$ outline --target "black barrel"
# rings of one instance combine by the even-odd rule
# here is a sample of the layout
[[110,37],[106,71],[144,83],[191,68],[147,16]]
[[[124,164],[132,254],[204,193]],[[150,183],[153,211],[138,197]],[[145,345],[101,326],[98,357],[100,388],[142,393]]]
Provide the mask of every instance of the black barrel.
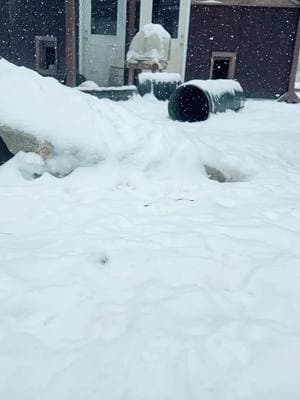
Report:
[[[143,96],[147,94],[153,93],[156,98],[163,101],[168,100],[177,88],[181,85],[180,76],[174,73],[169,74],[164,72],[157,72],[155,73],[143,73],[139,75],[138,90],[140,95]],[[146,75],[146,79],[142,78]]]
[[244,106],[245,98],[243,90],[241,86],[237,81],[231,80],[193,80],[183,84],[177,88],[170,98],[168,108],[169,114],[172,119],[184,122],[190,122],[203,121],[207,119],[211,113],[223,112],[229,109],[237,111]]

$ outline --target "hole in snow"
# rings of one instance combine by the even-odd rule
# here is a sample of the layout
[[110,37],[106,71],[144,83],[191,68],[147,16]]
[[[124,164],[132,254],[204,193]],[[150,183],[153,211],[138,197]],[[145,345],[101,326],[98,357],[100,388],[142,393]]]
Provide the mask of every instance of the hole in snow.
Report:
[[223,172],[216,168],[208,165],[204,165],[205,170],[208,177],[208,179],[216,181],[222,183],[231,183],[244,182],[248,180],[248,177],[242,173],[238,170],[229,170],[225,172]]
[[102,266],[107,265],[110,261],[109,257],[105,254],[101,254],[103,255],[100,255],[98,262],[99,260],[99,262]]

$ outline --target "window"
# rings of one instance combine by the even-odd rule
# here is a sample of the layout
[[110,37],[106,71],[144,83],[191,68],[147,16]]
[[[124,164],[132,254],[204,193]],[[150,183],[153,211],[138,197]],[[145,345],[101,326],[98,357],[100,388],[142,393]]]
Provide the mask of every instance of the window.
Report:
[[211,67],[210,78],[213,79],[234,79],[235,75],[236,59],[236,53],[224,52],[213,52],[212,55]]
[[178,36],[179,13],[180,5],[180,0],[153,0],[152,22],[156,24],[161,24],[170,34],[172,38],[177,38]]
[[54,76],[57,74],[57,38],[50,36],[36,36],[36,69],[40,74]]
[[91,34],[108,35],[117,35],[117,27],[118,5],[118,0],[91,0]]

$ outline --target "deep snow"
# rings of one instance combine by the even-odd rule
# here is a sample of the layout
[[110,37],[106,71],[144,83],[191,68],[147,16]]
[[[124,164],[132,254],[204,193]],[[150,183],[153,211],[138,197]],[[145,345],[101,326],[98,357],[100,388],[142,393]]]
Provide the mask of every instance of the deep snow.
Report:
[[[267,101],[248,101],[242,112],[219,114],[202,123],[184,124],[169,120],[166,103],[159,102],[150,96],[120,103],[94,99],[65,88],[53,109],[38,108],[40,119],[34,127],[37,133],[46,124],[46,133],[63,145],[70,142],[72,132],[76,143],[102,153],[101,162],[97,165],[79,168],[66,178],[58,179],[46,173],[37,180],[26,180],[20,172],[29,164],[37,165],[42,161],[36,156],[19,154],[0,169],[0,399],[15,400],[183,400],[270,400],[299,400],[300,342],[300,209],[300,105],[290,105]],[[204,164],[221,170],[232,183],[218,183],[207,178]],[[34,106],[30,94],[23,113],[15,110],[15,118],[20,127],[25,119],[30,129],[30,113]],[[61,116],[64,92],[73,100],[65,120]],[[75,103],[78,119],[69,118]]]

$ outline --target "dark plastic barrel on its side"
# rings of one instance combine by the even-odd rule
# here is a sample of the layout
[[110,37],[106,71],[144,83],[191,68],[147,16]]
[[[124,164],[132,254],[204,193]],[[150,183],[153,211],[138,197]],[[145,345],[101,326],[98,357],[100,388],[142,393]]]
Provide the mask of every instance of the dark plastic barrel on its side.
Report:
[[[143,96],[146,94],[154,93],[153,94],[157,99],[162,101],[169,100],[174,91],[183,83],[178,79],[163,80],[165,79],[163,77],[168,73],[162,73],[158,72],[153,74],[153,78],[151,80],[151,73],[147,73],[148,79],[143,80],[138,82],[138,90],[140,95]],[[162,77],[161,81],[159,78],[160,74]],[[171,74],[174,75],[176,74]]]
[[211,113],[225,112],[227,110],[232,110],[237,111],[244,106],[245,98],[243,90],[241,86],[237,81],[231,80],[194,80],[185,83],[178,87],[174,93],[170,96],[168,108],[169,114],[172,119],[184,122],[190,122],[203,121],[207,119]]

